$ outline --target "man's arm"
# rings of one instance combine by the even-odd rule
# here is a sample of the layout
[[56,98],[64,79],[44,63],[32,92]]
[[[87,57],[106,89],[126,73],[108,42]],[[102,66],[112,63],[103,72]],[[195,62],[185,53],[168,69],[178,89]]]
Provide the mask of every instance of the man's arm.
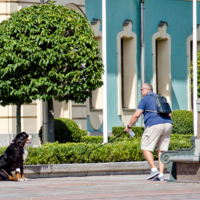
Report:
[[[131,119],[129,125],[129,127],[132,127],[138,119],[143,112],[143,110],[136,110]],[[126,126],[126,129],[123,131],[129,132],[129,130]]]

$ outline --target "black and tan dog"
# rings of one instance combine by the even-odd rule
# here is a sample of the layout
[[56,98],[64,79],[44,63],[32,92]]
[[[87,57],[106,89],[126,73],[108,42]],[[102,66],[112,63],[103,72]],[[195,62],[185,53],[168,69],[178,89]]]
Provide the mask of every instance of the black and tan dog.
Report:
[[[0,181],[12,180],[17,181],[27,181],[27,178],[25,178],[23,170],[23,163],[25,159],[24,156],[26,152],[25,153],[24,147],[26,143],[30,143],[29,139],[33,138],[30,136],[25,132],[20,132],[22,133],[18,133],[13,141],[8,147],[4,153],[0,156]],[[15,171],[15,176],[17,177],[13,177],[11,173],[13,171]]]

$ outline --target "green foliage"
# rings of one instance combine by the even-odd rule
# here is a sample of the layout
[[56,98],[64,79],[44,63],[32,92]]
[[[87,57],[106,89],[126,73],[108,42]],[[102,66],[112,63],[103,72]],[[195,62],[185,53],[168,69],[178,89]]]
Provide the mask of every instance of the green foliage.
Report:
[[7,148],[8,147],[1,147],[0,150],[0,155],[4,154],[3,153]]
[[0,25],[0,95],[1,105],[7,105],[10,103],[17,104],[30,103],[36,99],[41,99],[45,101],[52,98],[59,101],[64,101],[72,100],[78,103],[83,103],[91,95],[91,91],[103,85],[102,81],[103,65],[100,56],[100,52],[98,46],[100,44],[93,39],[93,32],[87,19],[76,11],[70,10],[65,6],[55,5],[51,4],[35,5],[22,9],[18,12],[14,12],[8,20],[3,21]]
[[192,111],[180,110],[176,110],[172,112],[172,116],[171,118],[173,122],[173,126],[172,131],[173,134],[193,134],[193,113]]
[[[189,135],[193,135],[193,113],[192,111],[180,110],[174,110],[176,111],[172,111],[172,116],[171,118],[173,122],[172,134],[178,134]],[[133,132],[136,134],[136,137],[141,137],[144,131],[144,127],[132,127]],[[126,127],[113,127],[112,130],[112,134],[115,136],[119,135],[125,128]],[[123,133],[121,137],[128,138],[130,138],[130,135],[127,133]]]
[[[198,51],[197,56],[197,88],[198,98],[200,98],[200,51]],[[191,88],[193,92],[193,62],[191,62],[190,69],[190,74]]]
[[[46,156],[39,155],[34,153],[30,152],[27,159],[25,163],[26,165],[49,164],[75,163],[89,163],[110,162],[114,162],[137,161],[144,161],[145,159],[142,152],[140,148],[140,142],[141,142],[139,138],[135,138],[134,140],[130,139],[124,139],[124,141],[117,142],[108,144],[94,150],[89,151],[99,146],[99,144],[72,143],[60,144],[58,142],[54,143],[48,143],[39,148],[29,148],[29,149],[38,153],[46,155]],[[175,150],[181,148],[188,148],[192,147],[192,143],[190,140],[182,139],[183,140],[178,139],[178,140],[170,140],[169,150]],[[155,160],[157,160],[157,153],[156,147],[153,153]]]
[[[84,136],[82,137],[80,142],[82,143],[91,144],[95,143],[98,144],[102,144],[103,142],[103,136]],[[190,138],[194,136],[192,135],[185,135],[171,134],[171,141],[178,141],[191,142]],[[111,141],[111,139],[113,143],[116,142],[128,141],[132,141],[134,142],[135,140],[140,141],[141,139],[141,137],[125,138],[122,136],[122,138],[116,138],[116,136],[111,136],[113,137],[108,137],[108,141]],[[115,138],[117,139],[114,139]]]
[[87,136],[87,131],[83,129],[80,129],[81,135],[82,136]]
[[[102,140],[101,140],[100,144],[73,143],[58,144],[58,142],[52,143],[47,143],[41,147],[35,148],[29,148],[29,150],[39,153],[40,154],[36,154],[30,151],[26,161],[25,165],[50,164],[75,163],[89,163],[108,162],[112,162],[135,161],[144,161],[145,159],[141,150],[140,149],[141,138],[120,138],[121,141],[117,141],[103,146],[97,149],[89,151],[97,147],[101,144]],[[192,143],[190,139],[190,135],[182,135],[172,134],[169,147],[169,150],[174,150],[182,148],[188,148],[192,147]],[[157,150],[156,147],[153,153],[155,160],[157,160]],[[6,146],[0,149],[0,155],[6,150]],[[101,136],[93,136],[99,138]],[[38,155],[43,154],[45,155]]]
[[[144,127],[132,127],[132,131],[135,133],[135,137],[141,137],[144,131]],[[124,131],[125,127],[112,127],[112,134],[113,136],[117,136],[118,135]],[[124,132],[120,137],[129,138],[130,138],[130,137],[129,133]]]
[[[74,142],[80,142],[81,136],[81,132],[79,126],[78,127],[77,123],[70,119],[64,118],[57,118],[55,119],[54,120],[54,127],[55,141],[58,141],[59,143]],[[42,142],[42,126],[39,131],[39,136]]]
[[[80,142],[83,143],[91,144],[94,143],[99,144],[97,143],[102,144],[103,142],[103,136],[84,136],[82,137]],[[124,138],[122,135],[122,138],[118,137],[120,138],[116,138],[116,136],[111,136],[113,137],[108,137],[108,141],[114,140],[112,142],[128,141],[132,141],[135,140],[135,136],[134,138]],[[115,138],[117,139],[114,139]]]

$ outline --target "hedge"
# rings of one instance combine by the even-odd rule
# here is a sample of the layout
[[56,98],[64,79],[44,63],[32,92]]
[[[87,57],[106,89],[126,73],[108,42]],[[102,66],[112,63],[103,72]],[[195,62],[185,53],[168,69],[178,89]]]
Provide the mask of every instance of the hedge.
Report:
[[173,126],[172,131],[173,134],[193,134],[193,113],[192,111],[180,110],[176,110],[172,112],[172,116],[171,118],[173,122]]
[[[84,136],[82,137],[80,142],[83,143],[90,144],[88,143],[95,144],[99,144],[103,143],[103,136]],[[171,134],[171,142],[172,140],[177,141],[190,141],[191,137],[195,136],[193,135],[183,135]],[[113,141],[114,142],[131,141],[135,141],[136,139],[141,140],[141,137],[137,136],[139,137],[129,138],[117,138],[115,137],[117,136],[111,136],[113,137],[108,137],[108,141],[114,140]],[[116,138],[117,139],[113,140],[115,138]]]
[[[174,110],[176,111],[172,111],[172,116],[171,118],[173,122],[172,134],[190,135],[192,135],[194,134],[193,129],[193,113],[192,111],[182,110]],[[141,137],[143,132],[144,132],[144,127],[132,127],[133,132],[136,134],[136,137]],[[121,132],[126,128],[121,126],[119,127],[112,127],[112,132],[113,136],[115,136],[121,133]],[[128,133],[124,133],[123,135],[122,133],[122,137],[126,138],[130,138],[130,136]]]
[[[135,138],[135,140],[125,140],[120,142],[110,143],[99,148],[100,144],[73,143],[58,144],[58,142],[54,143],[48,143],[38,148],[28,148],[31,150],[41,154],[48,155],[44,156],[30,152],[26,161],[24,165],[50,164],[74,163],[91,163],[110,162],[114,162],[137,161],[144,161],[145,159],[141,150],[140,149],[140,144],[141,140]],[[170,140],[169,150],[175,150],[179,148],[188,148],[192,147],[192,143],[190,140],[186,140]],[[157,160],[157,153],[156,147],[153,153],[155,160]],[[60,157],[62,156],[68,156],[66,157]],[[97,149],[90,151],[95,148]]]
[[[84,136],[82,137],[80,142],[83,143],[89,144],[89,143],[93,144],[91,143],[95,144],[99,144],[103,143],[103,136]],[[131,140],[135,140],[135,138],[117,138],[115,136],[109,137],[108,136],[108,141],[114,140],[111,142],[118,142],[126,140],[131,141]],[[114,139],[115,138],[117,139]]]
[[[135,134],[136,139],[137,137],[141,137],[144,131],[144,127],[132,127],[132,130]],[[113,136],[117,136],[118,135],[124,131],[125,127],[121,127],[121,126],[119,127],[112,127],[112,134]],[[130,138],[130,137],[129,133],[124,132],[120,137],[126,138]]]
[[[91,163],[110,162],[114,162],[137,161],[144,161],[145,159],[141,150],[140,149],[141,138],[124,139],[122,138],[123,141],[113,142],[96,149],[93,151],[89,151],[95,148],[100,146],[100,144],[73,143],[58,144],[58,142],[52,143],[47,143],[41,147],[35,148],[30,147],[29,150],[39,153],[38,155],[30,151],[26,161],[25,165],[51,164],[74,163]],[[169,150],[175,150],[181,148],[188,148],[192,147],[192,142],[188,138],[191,136],[182,136],[172,135],[169,147]],[[157,153],[156,147],[153,153],[155,160],[157,160]],[[2,147],[0,150],[0,155],[5,151],[7,147]],[[47,156],[45,156],[39,154],[43,154]],[[62,156],[68,156],[66,157],[60,157]]]

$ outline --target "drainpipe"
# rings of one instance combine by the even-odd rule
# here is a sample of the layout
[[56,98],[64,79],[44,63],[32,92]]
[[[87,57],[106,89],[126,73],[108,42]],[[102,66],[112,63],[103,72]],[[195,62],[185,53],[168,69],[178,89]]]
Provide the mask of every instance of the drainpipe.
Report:
[[145,10],[144,6],[145,0],[141,0],[140,4],[141,6],[141,84],[143,85],[145,82],[145,35],[144,30],[145,32],[144,19],[144,8]]

